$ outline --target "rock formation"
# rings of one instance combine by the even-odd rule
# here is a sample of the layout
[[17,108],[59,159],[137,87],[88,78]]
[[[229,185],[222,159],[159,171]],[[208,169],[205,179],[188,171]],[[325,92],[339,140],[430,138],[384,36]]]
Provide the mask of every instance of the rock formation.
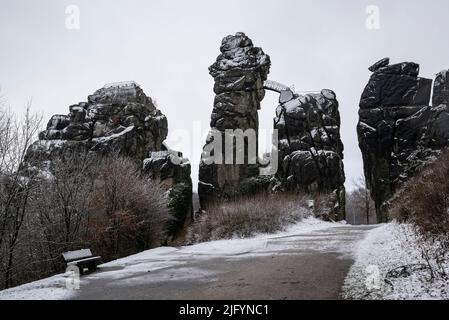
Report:
[[343,161],[343,146],[340,136],[340,121],[339,106],[335,93],[326,89],[320,93],[303,95],[298,95],[288,90],[282,91],[280,95],[280,104],[276,110],[276,117],[274,121],[274,129],[277,129],[279,142],[278,146],[280,167],[276,176],[278,182],[275,189],[286,191],[299,190],[309,192],[323,192],[332,194],[335,210],[332,219],[341,220],[345,219],[345,190],[344,185],[345,179]]
[[49,159],[68,149],[76,149],[104,154],[115,152],[128,156],[140,161],[147,157],[149,151],[162,150],[164,141],[167,135],[167,119],[154,105],[151,100],[136,83],[132,82],[107,85],[88,97],[88,102],[82,102],[69,107],[70,113],[66,115],[54,115],[48,123],[47,129],[39,134],[39,140],[30,147],[29,154],[36,158]]
[[362,95],[360,103],[358,131],[359,143],[363,158],[366,181],[376,205],[377,221],[382,222],[388,221],[387,210],[387,202],[401,183],[414,174],[421,165],[439,154],[441,150],[449,144],[449,88],[447,80],[448,71],[444,71],[437,75],[434,87],[433,106],[429,106],[431,96],[432,80],[418,77],[419,71],[419,65],[411,62],[389,65],[389,59],[385,58],[370,68],[373,74]]
[[187,223],[192,222],[193,218],[192,184],[191,175],[191,166],[189,160],[183,157],[182,153],[169,150],[171,151],[162,151],[150,152],[150,157],[144,160],[144,171],[151,179],[160,183],[168,191],[169,201],[169,207],[176,220],[170,225],[170,233],[174,234],[178,231]]
[[[211,76],[215,79],[214,91],[216,95],[210,124],[212,131],[216,133],[215,138],[224,140],[225,131],[239,129],[244,130],[253,129],[257,140],[258,124],[258,110],[265,93],[263,86],[270,68],[270,58],[259,47],[254,47],[252,41],[243,33],[238,33],[234,36],[228,36],[223,39],[221,47],[221,52],[216,61],[209,69]],[[244,164],[224,164],[224,153],[223,164],[207,163],[203,154],[199,172],[199,183],[198,190],[201,206],[205,207],[208,203],[221,198],[231,198],[246,192],[251,192],[252,186],[257,186],[253,182],[259,174],[258,165],[252,163],[245,157]],[[206,148],[214,141],[212,137],[207,140]]]
[[[286,86],[273,81],[266,81],[270,66],[270,58],[259,48],[255,48],[249,38],[244,33],[238,33],[234,36],[229,36],[223,39],[221,52],[216,61],[210,68],[210,74],[214,77],[215,83],[214,90],[216,94],[211,120],[212,135],[208,139],[205,150],[218,138],[225,142],[226,130],[240,130],[254,129],[257,139],[258,123],[258,110],[265,93],[264,88],[278,92],[280,96],[280,104],[276,110],[275,127],[278,131],[279,149],[279,169],[276,174],[265,176],[260,175],[260,165],[252,163],[246,157],[244,164],[229,164],[205,163],[204,152],[200,166],[198,191],[202,208],[209,203],[217,200],[252,194],[262,191],[286,192],[290,191],[323,192],[332,193],[335,211],[331,218],[340,220],[344,219],[345,199],[343,160],[343,147],[340,137],[340,117],[335,94],[329,90],[324,90],[320,93],[302,96],[295,94]],[[222,145],[223,158],[226,158],[226,149]],[[238,150],[234,144],[233,155]]]
[[448,70],[444,70],[442,71],[436,75],[436,80],[435,78],[434,86],[432,104],[434,106],[442,105],[446,105],[449,104],[449,72]]
[[145,172],[162,184],[170,191],[170,202],[182,201],[176,205],[175,214],[181,224],[190,216],[192,209],[191,197],[184,196],[182,200],[173,198],[181,188],[184,195],[188,192],[192,193],[192,185],[190,177],[190,165],[186,159],[182,159],[182,155],[169,151],[163,143],[167,136],[168,130],[167,119],[155,106],[152,101],[134,81],[107,85],[88,97],[88,101],[70,106],[70,113],[66,115],[54,115],[48,123],[47,129],[39,134],[39,140],[31,145],[27,153],[23,167],[27,170],[51,171],[51,161],[68,152],[94,153],[101,155],[117,153],[131,158],[140,164],[144,163]]

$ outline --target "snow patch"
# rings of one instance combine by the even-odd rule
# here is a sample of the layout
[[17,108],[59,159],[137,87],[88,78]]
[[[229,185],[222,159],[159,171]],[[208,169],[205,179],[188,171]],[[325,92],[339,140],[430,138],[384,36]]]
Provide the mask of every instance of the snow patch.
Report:
[[99,138],[94,139],[92,140],[98,143],[104,143],[118,138],[127,134],[128,133],[133,131],[135,127],[133,125],[128,127],[127,127],[123,130],[121,132],[117,133],[107,136]]
[[127,81],[123,82],[119,82],[106,84],[103,88],[105,89],[114,88],[128,87],[135,86],[140,87],[140,86],[137,82],[133,81]]
[[[426,264],[421,254],[419,247],[414,241],[415,236],[410,226],[390,223],[370,231],[365,239],[358,244],[355,256],[356,260],[347,276],[343,290],[343,298],[349,299],[390,300],[412,300],[449,299],[449,283],[439,278],[430,283],[428,271],[424,270],[412,272],[408,277],[389,278],[390,285],[384,281],[389,271],[403,266],[412,265]],[[372,288],[367,282],[368,277],[373,274],[373,270],[380,273],[377,280],[378,286]]]
[[76,290],[67,289],[66,282],[70,273],[58,275],[45,279],[27,284],[14,288],[0,291],[0,300],[64,300],[69,299],[76,294]]

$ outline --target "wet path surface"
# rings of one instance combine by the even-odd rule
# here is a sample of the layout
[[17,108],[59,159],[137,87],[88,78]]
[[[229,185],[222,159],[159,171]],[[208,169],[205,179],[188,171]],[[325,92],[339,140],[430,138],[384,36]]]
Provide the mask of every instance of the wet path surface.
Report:
[[[157,257],[143,258],[134,262],[138,268],[128,262],[123,266],[105,265],[100,272],[82,278],[81,288],[73,299],[232,299],[339,299],[344,280],[353,262],[352,255],[357,244],[372,227],[362,226],[349,226],[337,225],[337,226],[316,231],[268,237],[257,247],[242,251],[212,255],[197,250],[189,251],[189,246],[179,250],[174,248],[163,251]],[[127,270],[131,265],[133,270]]]

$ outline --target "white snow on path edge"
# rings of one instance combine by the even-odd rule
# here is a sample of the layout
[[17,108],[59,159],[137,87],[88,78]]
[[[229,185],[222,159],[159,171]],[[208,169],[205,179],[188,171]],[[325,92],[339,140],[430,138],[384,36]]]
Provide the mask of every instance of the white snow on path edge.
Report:
[[[368,300],[432,300],[449,299],[449,283],[442,279],[437,279],[432,282],[428,281],[428,276],[423,272],[417,272],[408,277],[402,277],[395,279],[391,279],[393,287],[387,284],[384,280],[388,272],[398,267],[416,264],[425,264],[418,245],[414,241],[415,237],[414,233],[409,225],[392,222],[381,226],[368,232],[367,236],[358,244],[355,254],[355,262],[351,268],[346,278],[343,288],[343,299]],[[374,288],[366,285],[368,277],[373,275],[373,267],[379,271],[379,275],[377,283],[380,287]]]
[[[88,284],[89,280],[104,278],[116,281],[127,278],[131,275],[148,273],[167,268],[178,267],[194,259],[198,260],[224,257],[241,259],[252,256],[262,256],[273,253],[272,249],[267,249],[267,243],[272,240],[281,237],[295,236],[299,234],[308,234],[317,231],[334,227],[343,226],[345,224],[325,222],[314,218],[309,218],[289,227],[285,231],[270,235],[261,234],[251,238],[243,239],[220,240],[192,245],[178,248],[170,247],[162,247],[146,251],[101,265],[102,272],[81,277],[81,286]],[[66,282],[70,280],[70,273],[65,273],[9,289],[0,291],[0,300],[62,300],[69,299],[77,294],[76,290],[67,289]],[[187,273],[180,267],[177,279],[182,275],[192,278],[205,276],[201,270]],[[152,281],[167,280],[153,276]],[[275,249],[281,251],[286,248],[279,247]]]

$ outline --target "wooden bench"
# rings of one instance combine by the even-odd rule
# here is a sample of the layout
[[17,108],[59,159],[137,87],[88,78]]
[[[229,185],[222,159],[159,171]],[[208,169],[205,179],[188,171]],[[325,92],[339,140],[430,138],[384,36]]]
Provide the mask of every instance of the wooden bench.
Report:
[[84,272],[84,268],[88,268],[89,271],[93,271],[97,270],[98,265],[101,260],[101,256],[93,256],[90,249],[81,249],[83,250],[72,251],[66,252],[62,254],[66,262],[68,267],[71,266],[77,266],[80,271],[81,276]]

